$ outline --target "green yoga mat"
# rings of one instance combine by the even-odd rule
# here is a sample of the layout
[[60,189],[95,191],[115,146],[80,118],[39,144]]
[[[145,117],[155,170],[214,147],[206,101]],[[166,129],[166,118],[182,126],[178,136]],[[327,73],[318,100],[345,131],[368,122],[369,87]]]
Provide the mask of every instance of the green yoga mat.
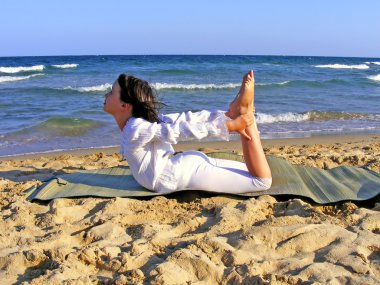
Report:
[[[333,169],[326,170],[300,165],[293,165],[281,158],[268,156],[268,161],[272,171],[273,181],[271,189],[264,191],[254,192],[242,194],[235,194],[242,196],[256,196],[265,194],[272,195],[291,195],[307,197],[318,203],[323,204],[347,200],[366,200],[377,196],[380,192],[380,174],[370,170],[362,168],[343,166],[337,167]],[[148,190],[139,185],[132,176],[129,167],[125,166],[111,168],[87,171],[79,171],[75,173],[62,175],[55,177],[38,187],[34,186],[26,191],[27,199],[32,200],[36,199],[41,200],[47,200],[64,197],[92,196],[109,197],[137,197],[163,195]],[[243,161],[242,156],[237,154],[221,152],[207,154],[211,157]]]

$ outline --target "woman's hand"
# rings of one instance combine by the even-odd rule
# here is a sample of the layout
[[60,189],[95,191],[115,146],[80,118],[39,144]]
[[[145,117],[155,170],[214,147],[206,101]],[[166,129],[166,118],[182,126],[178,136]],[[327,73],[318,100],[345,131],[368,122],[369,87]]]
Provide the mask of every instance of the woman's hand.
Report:
[[246,128],[254,123],[254,114],[252,113],[248,113],[239,116],[233,120],[229,121],[226,122],[227,127],[230,132],[237,132],[244,136],[247,140],[251,140],[251,137],[247,134],[245,130]]

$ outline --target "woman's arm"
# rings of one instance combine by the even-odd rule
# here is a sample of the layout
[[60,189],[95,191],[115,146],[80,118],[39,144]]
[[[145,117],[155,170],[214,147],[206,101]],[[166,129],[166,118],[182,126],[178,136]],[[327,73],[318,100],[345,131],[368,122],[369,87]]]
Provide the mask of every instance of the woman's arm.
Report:
[[204,110],[195,112],[190,111],[178,113],[162,114],[159,115],[159,117],[163,122],[168,123],[190,122],[194,123],[199,122],[207,122],[211,117],[211,121],[214,117],[219,115],[222,111],[213,111]]
[[218,137],[225,140],[229,140],[229,131],[225,122],[230,119],[225,116],[223,111],[217,111],[213,112],[205,111],[199,112],[189,112],[169,115],[164,118],[166,122],[160,123],[151,123],[140,118],[134,118],[132,122],[127,124],[124,133],[128,138],[131,143],[137,146],[142,146],[151,141],[156,140],[164,141],[175,145],[178,141],[183,141],[191,139],[199,139],[199,140],[208,136],[213,137]]
[[[143,146],[151,141],[158,140],[174,144],[178,143],[178,141],[183,141],[193,139],[197,139],[199,140],[206,137],[217,137],[225,140],[229,140],[229,132],[237,132],[241,134],[249,140],[251,139],[245,132],[245,128],[253,123],[254,118],[253,114],[247,114],[240,116],[233,120],[232,120],[225,116],[223,111],[210,112],[206,111],[208,114],[204,113],[200,116],[191,112],[183,113],[175,117],[178,118],[170,123],[152,123],[140,118],[135,118],[131,124],[127,124],[127,129],[123,131],[129,142],[136,147]],[[207,116],[207,120],[203,119]]]

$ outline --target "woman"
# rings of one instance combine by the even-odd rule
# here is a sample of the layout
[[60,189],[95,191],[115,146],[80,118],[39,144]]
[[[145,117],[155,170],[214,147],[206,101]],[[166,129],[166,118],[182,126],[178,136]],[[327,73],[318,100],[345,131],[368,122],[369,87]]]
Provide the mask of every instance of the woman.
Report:
[[[129,165],[132,173],[137,182],[149,190],[161,193],[171,192],[177,190],[196,189],[217,192],[242,193],[269,189],[272,182],[271,172],[263,151],[254,115],[254,82],[253,71],[249,71],[243,78],[242,86],[235,99],[230,103],[228,111],[211,111],[191,112],[163,115],[158,114],[158,104],[153,90],[146,81],[122,73],[112,86],[112,90],[105,95],[104,110],[114,117],[122,133],[121,150]],[[240,132],[245,163],[234,161],[211,158],[199,151],[188,151],[174,155],[174,151],[171,144],[175,144],[179,141],[191,138],[201,139],[207,136],[217,137],[228,140],[230,132]]]

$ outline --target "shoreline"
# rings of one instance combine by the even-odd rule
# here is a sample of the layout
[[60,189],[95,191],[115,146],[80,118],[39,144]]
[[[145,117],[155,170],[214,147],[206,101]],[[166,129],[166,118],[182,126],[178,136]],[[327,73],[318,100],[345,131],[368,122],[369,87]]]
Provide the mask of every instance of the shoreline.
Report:
[[[380,134],[354,134],[352,135],[323,135],[298,138],[287,138],[261,139],[263,148],[285,146],[300,146],[304,145],[348,143],[363,143],[368,144],[376,142],[380,142]],[[119,153],[119,146],[113,147],[98,147],[78,149],[73,149],[42,152],[10,155],[8,156],[0,156],[0,161],[13,160],[18,160],[31,159],[41,157],[52,157],[67,154],[82,156],[101,152],[107,154]],[[207,149],[220,150],[232,150],[241,151],[242,149],[240,140],[233,140],[229,141],[196,141],[180,142],[172,147],[176,151],[199,150]]]

